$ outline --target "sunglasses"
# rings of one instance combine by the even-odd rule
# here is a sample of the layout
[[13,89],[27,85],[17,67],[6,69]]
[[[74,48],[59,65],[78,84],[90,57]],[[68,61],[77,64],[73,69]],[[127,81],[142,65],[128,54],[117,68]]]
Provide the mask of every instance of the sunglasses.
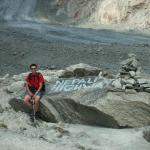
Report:
[[31,67],[31,70],[38,69],[35,67]]

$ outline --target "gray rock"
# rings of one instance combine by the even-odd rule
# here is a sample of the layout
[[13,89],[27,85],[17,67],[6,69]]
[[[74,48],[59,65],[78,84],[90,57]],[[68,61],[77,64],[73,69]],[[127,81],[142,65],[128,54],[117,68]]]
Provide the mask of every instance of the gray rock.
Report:
[[142,84],[141,87],[146,88],[150,88],[150,84]]
[[146,130],[148,131],[144,131],[143,134],[144,139],[146,139],[149,143],[150,141],[150,130]]
[[129,74],[132,76],[130,77],[134,77],[136,73],[133,71],[129,71]]
[[144,91],[150,93],[150,88],[146,88],[145,90],[144,88]]
[[126,84],[125,87],[125,89],[134,89],[134,86],[131,84]]
[[9,86],[8,86],[7,90],[11,93],[15,93],[20,91],[23,90],[24,86],[24,81],[16,81],[18,82],[14,82]]
[[125,92],[127,94],[136,94],[137,93],[136,90],[132,89],[126,89]]
[[131,127],[138,127],[149,126],[150,124],[150,105],[148,105],[142,102],[136,102],[138,101],[130,102],[123,102],[119,101],[117,102],[111,103],[104,106],[99,107],[100,110],[107,114],[111,115],[119,124],[120,128]]
[[[45,121],[50,122],[56,123],[57,122],[62,122],[78,124],[84,124],[91,125],[108,127],[117,128],[119,127],[116,121],[111,116],[106,114],[102,112],[96,108],[91,106],[87,106],[76,102],[72,99],[59,97],[46,97],[46,96],[41,99],[40,110],[40,118]],[[11,99],[9,102],[9,103],[16,112],[20,111],[28,113],[29,111],[28,109],[23,103],[20,99]]]
[[120,80],[121,81],[120,77],[119,79],[116,79],[116,80],[112,82],[112,86],[113,86],[117,89],[121,89],[122,87]]
[[4,76],[0,78],[0,81],[2,81],[8,78],[9,76],[9,74],[8,74],[4,75]]
[[[114,75],[108,71],[104,70],[102,72],[102,76],[109,79],[113,79],[114,77]],[[97,75],[96,74],[96,76],[97,76]]]
[[130,58],[135,58],[136,56],[137,55],[133,53],[129,53],[128,56]]
[[3,123],[0,123],[0,128],[8,129],[7,125]]
[[59,77],[62,78],[69,78],[74,76],[74,73],[72,71],[66,70],[63,72],[62,73]]
[[76,77],[91,76],[98,76],[98,75],[101,70],[100,68],[94,67],[91,66],[86,64],[80,63],[80,64],[69,66],[71,67],[67,67],[63,74],[60,76],[65,78],[72,77]]
[[2,113],[4,111],[1,105],[0,106],[0,113]]
[[52,70],[56,69],[56,66],[55,65],[51,65],[50,68]]
[[127,66],[131,64],[132,60],[132,58],[129,58],[121,62],[122,67],[123,66]]
[[120,89],[113,87],[109,86],[107,89],[107,91],[112,92],[124,92],[125,90],[126,89],[122,87],[122,89]]
[[122,83],[125,84],[131,84],[131,85],[135,84],[135,80],[131,78],[126,80],[124,79],[122,79]]
[[25,105],[26,104],[24,104],[22,99],[12,98],[9,100],[9,103],[12,109],[13,108],[17,113],[19,111],[27,113],[31,112],[30,111]]
[[140,76],[142,71],[142,67],[140,66],[138,66],[136,73],[137,76]]
[[[128,74],[128,72],[131,76],[132,77],[136,76],[135,75],[135,74],[138,75],[139,75],[139,74],[141,70],[141,66],[140,68],[139,62],[136,58],[136,55],[134,54],[129,54],[129,58],[125,60],[122,62],[121,63],[121,67],[120,71],[121,69],[120,74],[123,75]],[[136,71],[138,73],[136,74]]]
[[140,84],[144,84],[148,83],[146,79],[137,79],[137,82]]
[[13,55],[17,55],[17,52],[13,52],[12,56]]
[[131,65],[136,68],[138,68],[138,61],[134,58],[132,61]]
[[51,122],[63,122],[79,124],[79,123],[84,124],[90,125],[94,125],[108,127],[118,128],[118,124],[117,123],[113,118],[97,109],[97,108],[90,106],[83,105],[74,101],[73,99],[58,97],[52,97],[48,98],[49,97],[42,99],[41,104],[41,118],[46,121]]
[[136,76],[135,74],[134,79],[141,79],[141,76],[137,75]]

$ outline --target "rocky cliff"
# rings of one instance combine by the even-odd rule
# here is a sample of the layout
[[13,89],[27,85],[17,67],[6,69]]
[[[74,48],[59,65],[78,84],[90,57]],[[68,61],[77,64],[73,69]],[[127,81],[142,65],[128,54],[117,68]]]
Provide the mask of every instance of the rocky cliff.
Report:
[[31,0],[19,1],[15,0],[11,1],[7,0],[0,0],[0,16],[1,20],[23,20],[53,23],[64,24],[75,24],[83,27],[86,26],[86,27],[94,25],[98,27],[102,25],[121,25],[121,28],[136,29],[136,28],[141,29],[150,29],[150,0],[125,0],[127,1],[121,0],[44,0],[46,1],[39,0],[35,0],[29,1]]

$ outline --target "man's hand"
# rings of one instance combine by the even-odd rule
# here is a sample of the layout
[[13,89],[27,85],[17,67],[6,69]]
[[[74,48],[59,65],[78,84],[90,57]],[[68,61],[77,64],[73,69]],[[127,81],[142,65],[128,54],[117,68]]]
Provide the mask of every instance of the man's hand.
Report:
[[34,94],[30,92],[29,93],[29,94],[32,98],[34,95]]
[[36,95],[37,94],[33,95],[33,97],[31,98],[35,99]]

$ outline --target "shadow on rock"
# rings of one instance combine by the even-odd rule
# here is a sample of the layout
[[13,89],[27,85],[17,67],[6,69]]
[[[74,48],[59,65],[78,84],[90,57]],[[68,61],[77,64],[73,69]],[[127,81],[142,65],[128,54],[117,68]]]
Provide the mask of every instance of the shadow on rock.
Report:
[[[74,99],[59,96],[50,96],[52,97],[45,95],[41,100],[40,107],[40,111],[38,115],[39,119],[43,120],[43,121],[56,123],[57,122],[61,122],[77,124],[83,124],[87,125],[100,126],[114,128],[128,128],[139,127],[148,126],[150,122],[149,116],[150,112],[149,110],[150,106],[142,102],[119,102],[115,103],[107,104],[107,106],[99,106],[98,108],[94,106],[88,106],[75,101]],[[15,111],[19,111],[27,113],[29,113],[29,110],[25,105],[21,99],[20,99],[12,98],[14,99],[10,99],[9,103],[11,106]],[[145,137],[147,137],[147,134],[145,134]]]
[[148,131],[144,131],[143,134],[144,139],[146,139],[149,143],[150,141],[150,130]]
[[96,108],[91,106],[86,106],[82,104],[78,103],[73,100],[69,98],[55,97],[46,97],[41,100],[41,111],[40,111],[42,119],[48,122],[60,122],[58,121],[69,123],[82,124],[107,127],[115,128],[119,128],[119,126],[116,120],[112,117],[102,112]]
[[17,112],[19,111],[27,113],[29,113],[29,109],[27,108],[23,102],[23,100],[14,98],[13,98],[9,100],[9,103],[13,109]]

